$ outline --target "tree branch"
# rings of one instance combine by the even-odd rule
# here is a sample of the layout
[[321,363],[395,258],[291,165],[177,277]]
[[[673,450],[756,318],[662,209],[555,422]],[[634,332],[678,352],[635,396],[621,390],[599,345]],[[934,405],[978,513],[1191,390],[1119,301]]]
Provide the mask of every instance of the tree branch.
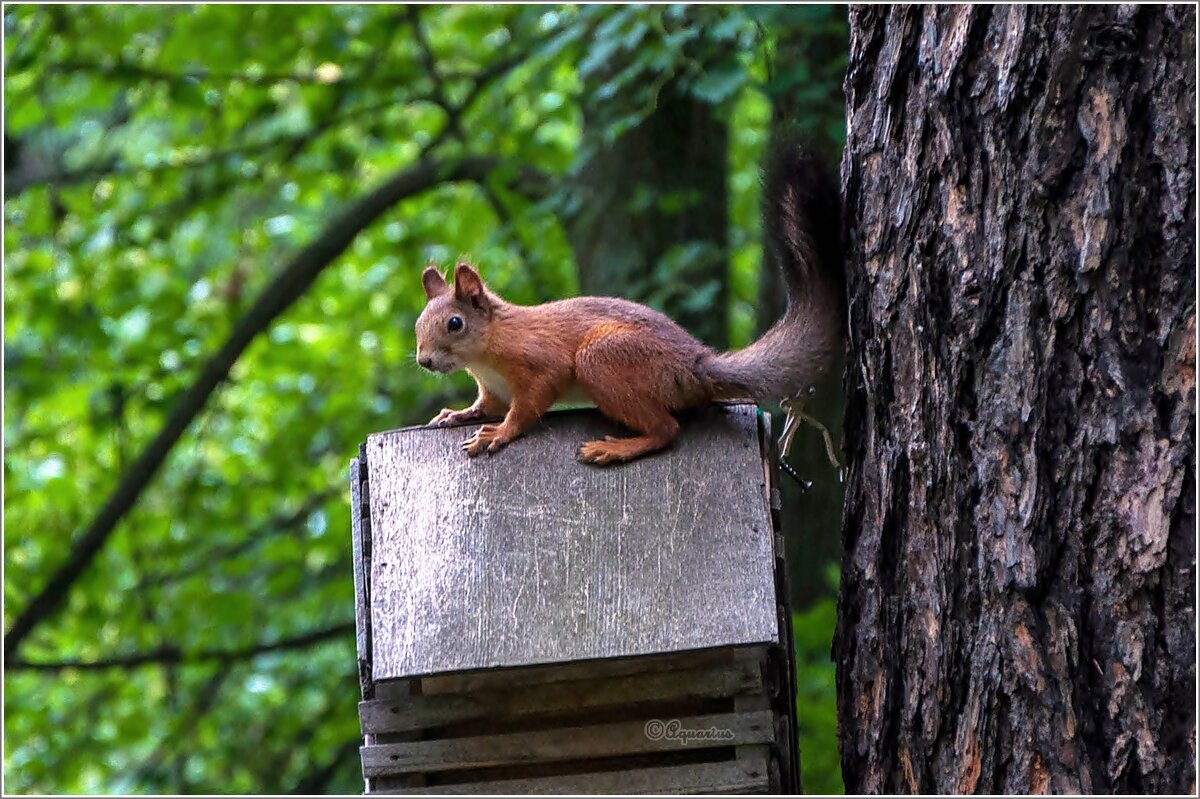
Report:
[[184,580],[207,571],[219,562],[237,557],[255,549],[275,535],[285,533],[295,533],[318,508],[340,493],[340,487],[326,489],[310,496],[300,507],[290,514],[274,516],[257,528],[249,531],[236,542],[211,548],[176,569],[144,575],[135,586],[134,594],[152,587],[159,587]]
[[12,671],[58,672],[70,669],[95,671],[116,668],[128,669],[149,665],[215,663],[228,664],[248,660],[265,653],[303,649],[336,638],[353,634],[356,624],[352,621],[337,624],[330,627],[269,643],[265,642],[235,649],[222,649],[187,652],[174,645],[161,646],[147,651],[91,661],[74,661],[32,662],[18,659],[6,661],[6,669]]
[[197,379],[177,401],[161,429],[122,478],[96,517],[74,544],[66,560],[18,616],[5,635],[4,656],[8,661],[28,634],[61,606],[69,590],[103,547],[116,526],[140,496],[172,449],[250,343],[307,290],[323,270],[347,249],[356,236],[395,203],[446,182],[480,181],[495,164],[495,158],[474,157],[451,163],[436,160],[426,153],[418,162],[398,172],[335,219],[310,245],[296,255],[263,291],[220,348],[205,365]]
[[461,141],[463,137],[459,123],[459,116],[463,107],[456,107],[450,102],[443,78],[439,69],[430,43],[424,31],[416,5],[406,5],[405,10],[415,40],[419,48],[420,59],[423,67],[433,81],[432,97],[446,115],[446,134],[456,137]]
[[[109,176],[122,177],[135,174],[155,174],[204,168],[234,156],[249,157],[261,155],[281,146],[291,145],[293,155],[297,148],[306,145],[336,125],[378,112],[402,102],[411,104],[428,103],[438,104],[433,98],[422,95],[399,98],[391,98],[354,107],[329,117],[301,132],[277,136],[257,142],[244,142],[217,149],[212,149],[200,155],[164,161],[153,165],[131,165],[110,157],[75,169],[53,170],[15,176],[5,184],[6,199],[13,197],[30,188],[42,185],[65,186]],[[238,179],[232,178],[230,184],[236,184]]]
[[[47,65],[46,72],[79,73],[93,74],[106,79],[150,81],[181,85],[209,82],[240,82],[252,85],[269,85],[282,82],[292,82],[302,84],[333,85],[346,81],[341,69],[335,72],[318,68],[305,71],[280,73],[258,72],[225,72],[202,69],[187,71],[173,72],[122,60],[106,62],[78,59],[68,59]],[[411,76],[392,76],[393,80],[407,80]],[[380,76],[381,80],[387,76]]]
[[213,707],[224,683],[234,671],[234,664],[227,662],[222,664],[194,694],[191,702],[185,713],[177,714],[170,731],[159,740],[154,750],[136,770],[135,784],[141,784],[151,779],[155,779],[162,768],[163,762],[168,757],[167,746],[170,741],[187,741],[191,736],[193,731],[202,719]]
[[[401,102],[413,104],[428,103],[438,106],[448,115],[447,125],[435,140],[437,145],[458,128],[458,122],[483,92],[526,58],[527,52],[515,51],[472,74],[434,72],[437,92],[383,100],[348,109],[301,133],[285,135],[254,143],[242,143],[189,158],[163,162],[154,166],[130,165],[109,155],[98,162],[71,169],[55,168],[28,174],[23,173],[6,176],[4,191],[7,200],[30,188],[42,185],[65,186],[109,176],[169,172],[203,167],[235,155],[256,155],[286,144],[305,145],[338,124],[391,107]],[[446,81],[471,79],[474,83],[464,100],[456,106],[450,104],[443,91]],[[373,72],[369,70],[356,78],[339,81],[348,84],[354,84],[362,80],[369,85]],[[551,32],[531,45],[536,47],[540,42],[551,38]],[[230,184],[236,183],[236,178],[230,178]]]
[[[106,543],[117,523],[131,508],[172,449],[249,344],[306,291],[322,270],[346,249],[358,233],[396,203],[441,183],[468,180],[481,184],[495,163],[495,158],[472,157],[453,162],[439,162],[429,157],[447,131],[446,127],[415,164],[399,172],[336,219],[265,288],[219,350],[208,361],[194,384],[180,397],[159,432],[124,475],[95,518],[73,546],[68,557],[16,619],[4,636],[4,659],[9,660],[34,627],[57,611],[69,590]],[[476,73],[472,87],[457,109],[462,115],[493,85],[526,59],[527,51],[521,48]],[[526,169],[517,180],[538,182],[535,170]],[[534,47],[558,34],[552,30],[533,43]]]

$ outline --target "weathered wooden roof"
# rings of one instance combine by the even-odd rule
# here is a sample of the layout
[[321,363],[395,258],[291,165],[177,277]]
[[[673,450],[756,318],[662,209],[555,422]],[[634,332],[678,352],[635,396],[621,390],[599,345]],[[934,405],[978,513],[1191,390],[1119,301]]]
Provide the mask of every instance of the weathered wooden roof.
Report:
[[371,530],[370,600],[373,676],[376,680],[490,668],[608,658],[777,641],[774,552],[757,415],[752,405],[707,408],[685,419],[679,440],[670,451],[621,466],[597,469],[574,460],[580,442],[622,431],[593,412],[553,412],[532,432],[495,455],[468,459],[459,447],[473,427],[404,429],[370,435],[366,446]]

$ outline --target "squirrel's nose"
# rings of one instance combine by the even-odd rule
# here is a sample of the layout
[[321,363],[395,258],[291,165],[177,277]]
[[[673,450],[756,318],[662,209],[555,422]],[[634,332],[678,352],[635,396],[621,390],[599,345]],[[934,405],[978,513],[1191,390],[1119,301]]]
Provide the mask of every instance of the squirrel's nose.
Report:
[[427,369],[431,369],[433,364],[432,358],[428,356],[418,357],[418,362],[420,366]]

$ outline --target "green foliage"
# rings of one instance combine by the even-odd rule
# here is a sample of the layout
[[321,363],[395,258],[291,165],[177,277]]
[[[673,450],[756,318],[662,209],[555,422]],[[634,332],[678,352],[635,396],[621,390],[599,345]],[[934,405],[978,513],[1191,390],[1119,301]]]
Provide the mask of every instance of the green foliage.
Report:
[[797,689],[797,709],[803,786],[806,793],[821,794],[840,794],[845,792],[841,776],[837,734],[835,667],[831,659],[832,636],[836,619],[837,564],[830,563],[827,568],[827,583],[830,589],[830,595],[815,602],[801,612],[793,612],[792,625],[796,657]]
[[[34,629],[17,656],[33,663],[92,662],[157,651],[159,662],[105,669],[8,670],[5,675],[5,784],[11,792],[43,792],[358,792],[355,652],[352,635],[342,632],[314,645],[233,657],[204,657],[345,627],[353,621],[345,463],[369,432],[422,422],[440,407],[467,400],[473,384],[463,375],[442,381],[413,367],[413,322],[423,303],[419,268],[467,255],[480,262],[490,283],[516,302],[535,302],[572,294],[579,282],[559,217],[562,190],[579,161],[584,114],[595,112],[615,138],[644,118],[665,75],[684,75],[694,95],[720,108],[735,129],[730,154],[733,337],[743,344],[753,327],[758,264],[757,171],[770,116],[769,22],[740,7],[177,5],[5,7],[6,183],[4,246],[5,628],[26,608],[206,362],[289,258],[324,231],[338,211],[398,171],[426,159],[494,156],[497,165],[485,181],[442,184],[390,207],[244,354],[54,616]],[[639,86],[636,103],[614,108],[611,91],[627,81]],[[813,787],[817,765],[815,737],[805,754],[806,778]],[[721,57],[704,64],[692,52],[701,43],[721,48]]]

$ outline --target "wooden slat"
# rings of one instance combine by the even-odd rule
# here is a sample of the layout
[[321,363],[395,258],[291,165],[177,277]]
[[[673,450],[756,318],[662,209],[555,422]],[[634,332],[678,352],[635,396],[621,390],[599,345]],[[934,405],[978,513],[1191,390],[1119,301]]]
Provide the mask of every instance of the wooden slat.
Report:
[[419,428],[370,435],[367,444],[372,550],[370,582],[373,675],[376,680],[651,654],[778,641],[772,532],[765,492],[756,410],[753,405],[714,406],[688,415],[672,449],[616,468],[602,469],[576,462],[579,444],[621,429],[593,412],[550,413],[526,436],[492,456],[469,459],[459,449],[473,427]]
[[[358,457],[350,461],[350,551],[354,573],[354,648],[358,651],[359,675],[359,695],[366,700],[374,697],[374,688],[371,677],[371,604],[367,597],[367,577],[370,573],[364,553],[364,531],[362,527],[362,470],[365,464],[365,458]],[[370,794],[374,788],[371,780],[364,776],[364,788]],[[363,739],[368,744],[375,743],[370,734]]]
[[369,559],[365,555],[368,542],[369,531],[364,529],[365,515],[362,474],[365,462],[356,457],[350,464],[352,556],[353,582],[355,595],[356,647],[359,666],[360,692],[364,699],[371,698],[372,692],[370,662],[370,612],[368,592]]
[[[774,736],[774,725],[770,711],[741,714],[733,713],[698,716],[680,719],[681,728],[686,731],[715,729],[725,733],[715,737],[689,738],[647,734],[647,722],[639,721],[477,737],[364,746],[361,751],[364,776],[371,777],[418,771],[431,772],[512,764],[543,762],[669,751],[690,750],[770,742]],[[661,720],[668,728],[670,720]]]
[[375,733],[414,730],[451,723],[488,717],[508,717],[656,701],[669,701],[688,698],[731,697],[763,693],[762,677],[758,664],[752,662],[726,666],[661,673],[652,673],[597,680],[576,680],[463,694],[415,695],[392,701],[379,700],[360,702],[359,711],[363,733]]
[[[391,789],[410,788],[426,784],[422,774],[406,773],[367,778],[367,793],[377,793]],[[395,681],[375,684],[375,695],[381,701],[405,701],[414,692],[414,685],[409,681]],[[419,732],[407,731],[383,733],[371,733],[364,731],[364,739],[367,746],[419,740],[420,736]]]
[[[504,669],[495,669],[459,674],[434,676],[421,678],[422,692],[427,694],[458,693],[582,679],[599,679],[639,674],[671,671],[733,663],[735,648],[716,648],[628,658],[605,659]],[[763,647],[752,647],[760,652]]]
[[537,794],[653,794],[741,793],[766,792],[769,786],[766,756],[762,756],[756,761],[729,761],[596,773],[468,783],[382,791],[389,794],[431,793],[436,794],[503,794],[514,795]]
[[[761,416],[761,440],[764,463],[767,467],[767,479],[772,498],[771,516],[776,544],[776,593],[779,609],[781,639],[779,648],[768,658],[767,691],[781,711],[777,719],[778,761],[772,761],[773,780],[780,783],[779,790],[792,793],[803,793],[801,758],[796,717],[797,676],[794,661],[795,646],[790,601],[790,576],[780,523],[780,478],[781,472],[776,441],[772,433],[772,418],[768,412]],[[778,733],[781,725],[783,734]]]

